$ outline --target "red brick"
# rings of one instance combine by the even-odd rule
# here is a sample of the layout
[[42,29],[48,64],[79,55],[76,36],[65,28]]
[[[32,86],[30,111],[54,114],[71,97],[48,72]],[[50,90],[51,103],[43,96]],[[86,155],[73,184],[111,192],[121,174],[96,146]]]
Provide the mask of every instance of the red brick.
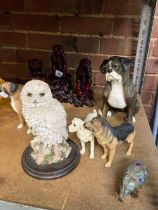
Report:
[[27,65],[21,64],[4,64],[0,63],[0,69],[1,77],[12,78],[18,78],[16,79],[24,78],[28,78],[28,72]]
[[85,52],[94,53],[98,53],[99,51],[99,38],[89,37],[79,37],[81,38],[77,38],[76,44],[76,48],[77,52]]
[[33,34],[29,34],[28,36],[28,40],[29,46],[30,48],[45,49],[51,50],[53,45],[58,44],[62,45],[65,51],[75,51],[76,49],[76,38],[72,36],[61,36],[45,35]]
[[22,0],[1,0],[0,3],[0,11],[6,10],[7,11],[11,10],[14,11],[23,11],[24,7],[24,1]]
[[108,0],[104,1],[104,14],[122,15],[140,15],[141,13],[142,5],[142,1],[140,0],[135,1],[131,0],[123,1],[125,0],[117,0],[119,1],[113,0]]
[[148,50],[148,56],[152,56],[153,51],[154,49],[155,41],[150,39]]
[[44,62],[45,66],[49,66],[50,64],[50,58],[51,52],[42,51],[36,50],[37,51],[33,50],[19,50],[21,49],[17,50],[17,61],[20,63],[25,63],[27,64],[30,59],[34,58],[38,58],[42,60]]
[[13,32],[0,32],[0,44],[1,46],[14,47],[26,47],[26,34]]
[[154,74],[158,73],[158,62],[157,58],[153,59],[154,58],[148,58],[146,62],[145,73],[148,74]]
[[153,106],[149,105],[144,105],[145,111],[148,118],[150,120],[153,114],[154,109]]
[[15,29],[20,30],[40,31],[49,32],[58,32],[59,30],[59,18],[54,16],[35,15],[14,15],[15,27]]
[[1,48],[0,51],[0,61],[3,62],[16,62],[17,61],[16,50],[17,49],[5,49]]
[[158,16],[158,2],[156,5],[155,11],[155,15]]
[[103,1],[103,13],[106,14],[110,14],[111,16],[112,12],[112,7],[111,2],[113,1],[109,0],[105,0],[107,1]]
[[81,14],[101,14],[103,11],[103,0],[90,0],[92,1],[86,0],[79,0],[78,3],[78,13]]
[[158,75],[153,76],[155,75],[145,75],[144,82],[143,81],[143,86],[142,90],[155,91],[157,89],[158,81]]
[[143,90],[141,93],[141,97],[142,103],[147,105],[151,105],[154,97],[155,95],[153,91],[149,91]]
[[13,20],[12,15],[7,15],[1,14],[0,17],[0,30],[12,30],[13,28]]
[[114,35],[123,36],[138,37],[140,24],[140,20],[138,19],[130,18],[132,19],[126,18],[115,18],[114,20],[113,29],[113,33]]
[[154,38],[158,38],[158,20],[156,19],[154,19],[152,30],[152,32],[151,37]]
[[99,86],[105,86],[106,81],[105,80],[105,75],[101,74],[103,73],[97,72],[92,74],[94,74],[94,85]]
[[54,13],[75,13],[76,9],[76,0],[44,0],[26,0],[25,3],[25,9],[26,11],[37,12],[44,12],[49,13],[47,12]]
[[97,55],[87,55],[76,53],[75,54],[67,53],[66,56],[67,60],[67,64],[69,68],[72,68],[77,69],[77,68],[79,64],[80,59],[85,58],[86,58],[90,59],[91,63],[92,70],[99,70],[101,64],[103,60],[107,58],[107,57],[100,55],[101,56]]
[[108,18],[101,18],[95,17],[97,18],[83,17],[63,17],[62,20],[62,32],[65,33],[82,34],[91,34],[108,35],[112,33],[112,19]]
[[157,39],[154,43],[154,45],[153,49],[152,54],[154,57],[158,57],[158,41]]
[[101,40],[100,46],[101,50],[101,54],[102,53],[113,55],[125,55],[130,56],[135,55],[136,51],[137,41],[132,39],[127,39],[111,38],[104,38],[102,39]]

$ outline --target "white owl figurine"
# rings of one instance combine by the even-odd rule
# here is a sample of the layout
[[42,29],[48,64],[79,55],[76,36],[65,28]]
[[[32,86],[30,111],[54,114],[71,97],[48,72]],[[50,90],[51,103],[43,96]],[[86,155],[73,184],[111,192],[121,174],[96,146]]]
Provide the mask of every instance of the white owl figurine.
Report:
[[[66,113],[63,106],[56,99],[52,97],[52,94],[48,84],[40,80],[31,80],[25,84],[21,92],[21,98],[23,106],[22,110],[26,122],[29,128],[30,133],[34,134],[34,138],[31,142],[31,145],[35,153],[32,153],[32,157],[36,160],[37,164],[42,164],[46,157],[47,156],[50,161],[47,161],[50,163],[59,161],[60,157],[59,157],[61,152],[63,157],[63,150],[64,150],[66,157],[70,153],[70,149],[66,141],[68,137],[67,124],[66,117]],[[65,145],[62,149],[61,145]],[[51,157],[53,153],[53,159]]]

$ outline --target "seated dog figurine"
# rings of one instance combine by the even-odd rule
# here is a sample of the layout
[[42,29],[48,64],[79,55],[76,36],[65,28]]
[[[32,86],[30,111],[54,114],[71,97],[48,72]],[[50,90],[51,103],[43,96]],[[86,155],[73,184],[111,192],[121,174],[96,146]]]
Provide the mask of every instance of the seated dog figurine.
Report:
[[9,96],[11,100],[11,106],[15,112],[16,112],[19,120],[19,126],[18,124],[17,128],[20,129],[24,126],[24,120],[22,112],[22,103],[20,97],[20,91],[17,84],[10,82],[4,82],[2,85],[1,89],[0,90],[0,94],[3,98],[7,98]]
[[131,153],[133,146],[133,141],[135,137],[135,130],[132,124],[126,123],[124,123],[119,126],[113,127],[108,123],[106,119],[105,119],[99,115],[98,116],[91,121],[92,122],[85,123],[85,127],[92,131],[93,131],[94,135],[96,138],[99,144],[103,147],[104,151],[104,154],[100,157],[105,160],[109,152],[109,155],[107,163],[106,162],[105,167],[111,167],[111,166],[116,149],[117,145],[120,142],[118,141],[123,141],[127,140],[127,141],[130,145],[126,153],[127,156],[131,155]]
[[93,132],[85,128],[84,125],[85,122],[78,118],[74,118],[71,125],[69,125],[69,132],[75,132],[77,133],[77,137],[80,139],[81,145],[82,148],[80,152],[81,154],[85,154],[85,143],[90,141],[90,159],[93,159],[94,157],[94,139]]
[[103,111],[103,116],[107,117],[107,115],[111,109],[115,109],[124,110],[127,114],[127,121],[132,124],[135,120],[134,116],[139,110],[140,105],[137,96],[132,80],[130,78],[129,72],[128,70],[132,63],[132,61],[126,58],[122,57],[115,56],[108,59],[103,61],[103,62],[100,67],[101,72],[104,74],[106,73],[106,81],[107,81],[104,92],[103,99],[103,106],[102,113]]

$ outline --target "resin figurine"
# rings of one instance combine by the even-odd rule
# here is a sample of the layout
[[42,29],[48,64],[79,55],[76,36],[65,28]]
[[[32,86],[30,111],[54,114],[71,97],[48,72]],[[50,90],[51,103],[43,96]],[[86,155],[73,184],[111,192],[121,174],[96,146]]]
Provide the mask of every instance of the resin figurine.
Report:
[[30,60],[29,59],[28,65],[30,73],[31,78],[33,79],[37,79],[45,81],[46,80],[46,76],[44,68],[44,64],[43,63],[40,59],[35,58]]
[[103,97],[103,107],[102,111],[104,116],[106,117],[111,115],[111,110],[122,110],[126,112],[127,116],[127,120],[130,124],[131,123],[135,122],[135,115],[139,110],[140,105],[137,96],[134,85],[130,77],[130,74],[129,69],[133,62],[133,61],[123,57],[114,56],[109,59],[104,60],[101,65],[100,68],[101,71],[104,75],[106,72],[106,84]]
[[67,72],[66,57],[63,49],[62,46],[58,45],[54,45],[52,51],[51,58],[52,68],[52,72],[50,76],[49,77],[49,83],[53,96],[53,97],[57,98],[60,102],[69,102],[69,101],[72,96],[72,90],[71,75]]
[[93,106],[94,99],[93,96],[93,91],[91,87],[92,81],[91,82],[92,77],[92,73],[91,62],[89,59],[85,58],[84,58],[80,60],[79,67],[77,68],[76,75],[76,86],[74,94],[73,103],[76,106],[83,106],[85,105],[91,107]]
[[122,181],[120,189],[119,198],[118,198],[122,203],[123,199],[127,198],[128,195],[130,195],[133,197],[137,198],[138,196],[138,189],[142,187],[145,183],[149,176],[148,171],[146,165],[142,162],[138,160],[134,160],[136,161],[131,162],[127,168],[125,169],[123,174]]
[[21,96],[23,107],[22,111],[26,122],[30,130],[34,137],[31,142],[31,146],[33,150],[31,155],[35,161],[38,165],[43,164],[47,164],[56,163],[64,159],[69,155],[71,151],[71,147],[69,145],[66,141],[68,139],[67,124],[66,117],[66,113],[63,106],[56,99],[52,97],[52,94],[48,84],[40,80],[33,80],[26,83],[22,89]]
[[135,136],[135,130],[132,124],[126,123],[124,123],[119,126],[113,127],[109,124],[107,120],[102,117],[100,112],[100,114],[90,122],[85,123],[85,127],[92,131],[93,131],[94,135],[95,136],[97,141],[102,147],[104,151],[104,154],[100,157],[103,159],[108,159],[107,164],[106,162],[105,167],[111,167],[111,166],[116,149],[117,145],[118,145],[119,141],[125,141],[125,140],[129,143],[129,147],[126,153],[127,156],[131,155],[131,152],[133,147],[133,143]]
[[88,113],[86,116],[85,120],[84,121],[85,123],[89,122],[94,118],[98,116],[98,114],[95,108],[93,111],[93,112]]
[[74,118],[72,121],[71,125],[69,125],[69,132],[76,132],[77,136],[80,140],[82,149],[80,151],[81,154],[85,154],[85,144],[88,142],[90,142],[90,159],[93,159],[94,157],[94,136],[92,132],[92,131],[89,130],[84,127],[85,122],[82,120],[78,118]]
[[16,127],[19,129],[21,129],[24,125],[24,120],[22,110],[22,104],[20,96],[20,90],[19,86],[15,83],[11,82],[4,82],[2,85],[0,92],[0,94],[3,98],[7,98],[9,97],[11,102],[10,104],[12,108],[17,114],[19,122],[18,126]]

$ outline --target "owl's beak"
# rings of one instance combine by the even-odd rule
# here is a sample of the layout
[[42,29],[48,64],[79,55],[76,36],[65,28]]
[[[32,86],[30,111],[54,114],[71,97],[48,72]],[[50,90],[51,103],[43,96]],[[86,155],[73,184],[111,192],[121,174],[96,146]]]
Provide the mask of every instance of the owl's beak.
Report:
[[36,99],[32,102],[36,105],[38,102],[36,100]]

